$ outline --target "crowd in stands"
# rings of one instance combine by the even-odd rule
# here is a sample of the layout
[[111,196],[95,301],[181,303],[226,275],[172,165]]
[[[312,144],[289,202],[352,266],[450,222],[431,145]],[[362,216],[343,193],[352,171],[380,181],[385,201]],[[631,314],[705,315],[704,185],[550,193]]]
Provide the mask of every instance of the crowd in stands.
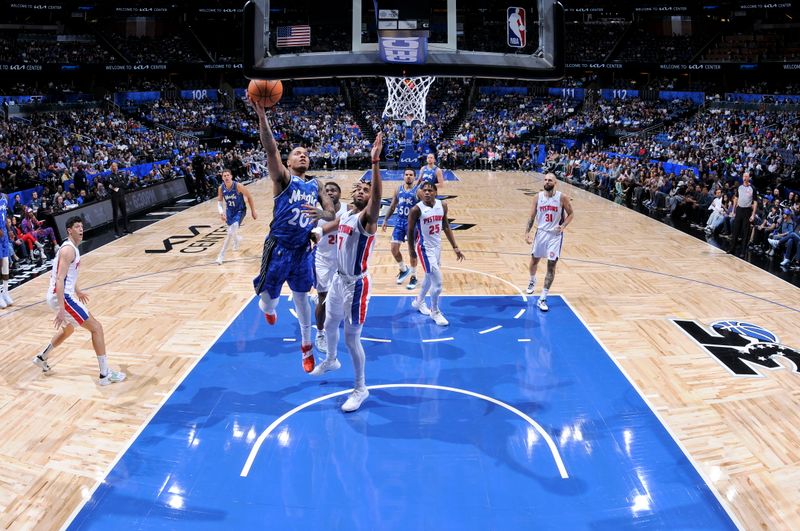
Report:
[[[745,171],[750,173],[759,188],[777,188],[783,198],[782,184],[797,177],[796,153],[800,139],[800,113],[708,106],[699,110],[688,102],[633,99],[591,102],[586,105],[568,99],[474,90],[475,101],[464,109],[469,86],[459,81],[436,80],[429,96],[427,123],[414,122],[414,137],[419,157],[433,151],[445,169],[529,170],[535,168],[540,134],[573,135],[593,128],[638,131],[660,122],[665,126],[658,134],[621,136],[618,144],[603,148],[551,153],[547,165],[564,178],[625,203],[665,213],[673,219],[688,219],[700,225],[707,223],[706,215],[719,210],[711,232],[725,231],[724,203],[708,211],[718,190],[724,200]],[[81,175],[103,174],[114,161],[125,167],[158,160],[169,162],[130,182],[135,187],[179,176],[214,175],[222,162],[205,171],[191,166],[199,148],[197,139],[155,126],[164,125],[177,131],[227,130],[257,147],[257,124],[252,111],[244,101],[222,103],[164,98],[127,113],[96,108],[33,115],[25,120],[0,121],[0,184],[5,192],[43,186],[32,211],[53,212],[107,196],[102,178],[83,188]],[[386,94],[379,82],[355,85],[349,93],[364,106],[351,111],[341,93],[297,97],[289,93],[269,114],[279,148],[286,155],[294,145],[306,145],[314,169],[366,168],[372,133],[384,130],[389,160],[398,158],[406,131],[402,122],[380,118]],[[201,197],[212,192],[203,176],[195,187]],[[365,135],[357,123],[365,121],[373,129]],[[244,165],[254,173],[264,166],[255,163]]]
[[136,64],[149,63],[200,63],[209,59],[202,56],[187,36],[179,33],[167,35],[160,37],[136,36],[126,36],[116,33],[107,33],[107,37],[113,46],[125,57]]
[[94,36],[81,34],[29,33],[8,33],[0,37],[0,62],[33,64],[66,63],[76,64],[83,63],[87,64],[96,63],[113,63],[118,62],[118,58],[111,52],[98,43]]
[[566,62],[602,62],[611,51],[616,43],[622,36],[629,25],[615,22],[598,22],[592,23],[574,22],[565,24],[565,50]]
[[[677,172],[669,171],[663,163],[645,159],[615,157],[604,151],[577,150],[550,151],[542,169],[556,174],[558,178],[593,191],[618,203],[650,213],[672,224],[686,224],[705,232],[708,239],[729,238],[732,231],[732,223],[735,212],[733,198],[740,183],[737,178],[727,178],[717,172],[697,173],[687,168]],[[800,233],[797,228],[800,221],[800,196],[782,185],[777,177],[758,202],[758,207],[751,233],[747,235],[750,252],[781,257],[780,266],[800,271]]]
[[618,62],[669,63],[687,63],[711,36],[702,34],[661,36],[640,27],[633,30],[614,60]]
[[800,116],[796,113],[783,113],[752,110],[706,108],[696,114],[688,120],[675,123],[664,132],[647,138],[631,137],[622,139],[619,148],[621,153],[658,159],[667,162],[698,167],[704,173],[713,171],[726,178],[731,177],[738,178],[747,170],[757,182],[764,176],[768,178],[779,175],[787,176],[793,169],[800,136]]
[[778,61],[797,61],[800,57],[800,41],[794,34],[777,33],[756,33],[725,35],[721,36],[703,55],[701,61],[712,63],[722,63],[726,62],[747,63]]

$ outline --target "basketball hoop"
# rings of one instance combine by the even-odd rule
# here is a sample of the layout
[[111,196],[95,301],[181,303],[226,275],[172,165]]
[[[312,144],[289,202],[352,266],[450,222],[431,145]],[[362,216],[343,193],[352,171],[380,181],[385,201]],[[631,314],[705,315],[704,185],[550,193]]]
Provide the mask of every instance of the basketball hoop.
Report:
[[414,120],[426,121],[426,98],[435,77],[427,76],[420,77],[385,77],[388,93],[387,102],[382,116],[397,120],[403,120],[409,127]]

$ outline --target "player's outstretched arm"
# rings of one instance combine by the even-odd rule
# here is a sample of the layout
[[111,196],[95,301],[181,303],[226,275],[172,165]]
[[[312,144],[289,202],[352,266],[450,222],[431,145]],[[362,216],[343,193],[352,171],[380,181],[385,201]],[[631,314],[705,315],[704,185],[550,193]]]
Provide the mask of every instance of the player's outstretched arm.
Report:
[[416,259],[415,240],[415,236],[414,232],[420,217],[421,211],[418,205],[416,205],[409,211],[408,222],[407,237],[410,259]]
[[571,200],[567,196],[562,193],[561,196],[561,203],[562,209],[567,215],[565,219],[558,225],[559,232],[563,232],[563,231],[572,221],[574,217],[574,211],[572,207]]
[[314,243],[319,243],[325,235],[329,235],[338,231],[338,229],[340,222],[340,218],[338,217],[333,220],[326,223],[320,227],[315,227],[311,232]]
[[324,191],[324,187],[320,184],[318,179],[316,179],[319,191],[317,199],[322,208],[317,208],[317,206],[308,203],[304,204],[301,208],[304,214],[310,218],[314,222],[315,222],[321,219],[325,221],[332,221],[336,218],[333,203],[328,195]]
[[259,133],[262,146],[267,156],[267,164],[269,175],[273,182],[281,185],[280,191],[289,183],[290,177],[288,170],[282,163],[280,153],[268,120],[266,116],[265,107],[260,102],[249,100],[255,110],[259,121]]
[[222,189],[222,184],[218,188],[218,198],[217,207],[219,215],[222,221],[226,221],[226,211],[224,203]]
[[237,183],[237,189],[244,197],[250,209],[252,218],[255,220],[257,219],[257,214],[252,195],[246,187],[240,183]]
[[59,260],[57,271],[56,290],[57,306],[59,309],[53,321],[56,328],[59,328],[67,324],[65,306],[65,298],[64,291],[66,276],[70,265],[75,258],[75,250],[70,246],[63,246],[66,247],[58,252]]
[[534,221],[536,216],[536,212],[538,200],[538,193],[534,198],[524,234],[525,239],[528,244],[533,243],[530,236],[530,232],[533,227]]
[[448,216],[448,207],[446,202],[442,202],[443,210],[443,229],[447,238],[451,245],[457,257],[457,261],[461,261],[465,259],[465,255],[463,253],[459,248],[455,240],[454,235],[449,223]]
[[372,174],[370,194],[370,198],[364,211],[361,215],[361,224],[368,232],[373,233],[377,231],[377,222],[379,215],[382,192],[382,178],[380,172],[380,157],[382,149],[383,132],[379,132],[376,136],[371,152],[372,168]]

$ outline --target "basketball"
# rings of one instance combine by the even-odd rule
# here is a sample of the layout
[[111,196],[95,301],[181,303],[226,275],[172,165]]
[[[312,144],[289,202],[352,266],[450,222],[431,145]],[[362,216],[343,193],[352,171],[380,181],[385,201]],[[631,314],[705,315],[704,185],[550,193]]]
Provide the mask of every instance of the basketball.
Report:
[[263,80],[255,79],[250,81],[248,88],[248,94],[251,100],[262,103],[266,107],[272,107],[281,99],[283,90],[282,83],[280,80]]

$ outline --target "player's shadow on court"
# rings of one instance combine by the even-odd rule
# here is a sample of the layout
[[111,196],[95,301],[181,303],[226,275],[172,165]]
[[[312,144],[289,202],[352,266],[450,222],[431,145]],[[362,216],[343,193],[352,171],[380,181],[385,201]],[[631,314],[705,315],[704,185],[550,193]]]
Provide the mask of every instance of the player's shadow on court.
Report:
[[[303,380],[295,385],[277,389],[249,394],[236,391],[229,387],[215,386],[199,388],[188,400],[183,396],[181,385],[171,399],[164,404],[140,436],[137,442],[141,442],[145,447],[160,444],[167,438],[176,433],[182,434],[190,427],[201,430],[211,428],[220,423],[227,422],[232,415],[256,415],[268,418],[276,418],[300,404],[305,400],[300,397],[290,402],[285,397],[303,393],[311,388],[320,388],[320,380]],[[348,384],[352,387],[352,380],[342,381],[338,389],[346,389]],[[181,401],[174,400],[177,396],[185,399]]]
[[[492,462],[537,483],[546,491],[565,496],[580,496],[589,489],[584,480],[573,476],[566,480],[562,479],[548,450],[540,453],[547,455],[548,465],[535,467],[523,463],[508,451],[510,439],[519,437],[520,427],[525,421],[503,408],[487,403],[479,419],[474,417],[474,409],[461,407],[465,400],[476,400],[466,396],[433,394],[426,389],[426,396],[410,395],[408,390],[380,389],[371,391],[370,398],[363,404],[359,414],[380,417],[380,422],[359,423],[347,422],[348,426],[365,437],[401,441],[413,452],[413,441],[433,440],[452,445],[462,445],[475,448],[490,458]],[[440,414],[443,405],[449,414]],[[537,443],[546,448],[544,440]],[[433,413],[425,415],[426,410]]]
[[[195,506],[190,504],[179,509],[172,508],[161,501],[153,498],[131,496],[120,493],[116,487],[112,486],[114,482],[110,475],[108,479],[93,496],[93,500],[99,500],[98,496],[105,498],[113,498],[113,517],[125,515],[140,517],[136,529],[148,528],[156,523],[173,522],[189,523],[191,522],[204,523],[221,522],[226,520],[228,512],[206,508],[200,505]],[[101,521],[103,517],[109,517],[109,514],[104,514],[93,517],[92,501],[89,501],[80,514],[72,523],[70,529],[80,527],[82,523],[90,523],[94,520]]]

